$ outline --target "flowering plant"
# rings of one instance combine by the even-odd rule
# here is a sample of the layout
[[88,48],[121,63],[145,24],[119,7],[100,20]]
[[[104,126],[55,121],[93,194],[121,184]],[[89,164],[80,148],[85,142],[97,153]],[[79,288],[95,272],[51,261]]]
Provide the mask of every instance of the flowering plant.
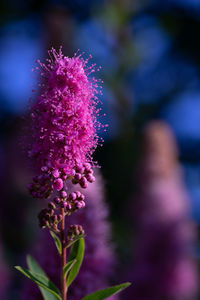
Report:
[[[55,299],[66,300],[68,289],[78,274],[84,255],[84,230],[80,224],[69,225],[68,229],[65,228],[65,218],[85,207],[85,195],[78,190],[68,193],[67,184],[70,180],[74,185],[79,184],[82,189],[87,189],[88,183],[93,183],[95,179],[93,169],[96,164],[93,159],[92,155],[99,142],[99,138],[97,134],[97,129],[102,126],[96,119],[99,113],[97,96],[99,89],[98,80],[88,75],[95,71],[95,64],[87,68],[88,59],[84,60],[81,55],[76,55],[72,58],[63,56],[61,47],[58,53],[53,48],[49,52],[49,59],[44,63],[38,61],[40,68],[36,67],[43,79],[39,85],[41,89],[41,94],[37,99],[36,103],[31,107],[30,116],[31,123],[30,128],[32,140],[28,145],[28,152],[34,163],[37,174],[28,187],[33,198],[48,199],[48,206],[40,211],[38,217],[40,227],[48,229],[55,242],[56,247],[61,259],[61,291],[53,284],[32,256],[27,256],[28,269],[17,266],[18,270],[38,285],[45,300]],[[101,290],[85,296],[83,300],[96,299],[105,299],[127,287],[129,283],[119,285]],[[69,253],[67,260],[67,249]]]

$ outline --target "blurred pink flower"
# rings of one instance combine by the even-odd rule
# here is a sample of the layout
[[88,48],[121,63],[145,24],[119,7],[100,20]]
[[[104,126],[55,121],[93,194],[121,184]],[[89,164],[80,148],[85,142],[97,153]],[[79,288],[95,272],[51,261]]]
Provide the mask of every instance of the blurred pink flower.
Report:
[[184,187],[181,171],[177,158],[177,153],[176,144],[171,131],[164,123],[158,122],[152,122],[146,129],[144,135],[144,146],[139,169],[139,181],[138,190],[136,198],[136,205],[134,208],[138,236],[135,242],[134,259],[128,276],[134,284],[125,293],[123,299],[148,300],[176,300],[195,299],[198,283],[198,278],[197,271],[192,252],[196,236],[195,228],[189,216],[190,212],[187,193]]

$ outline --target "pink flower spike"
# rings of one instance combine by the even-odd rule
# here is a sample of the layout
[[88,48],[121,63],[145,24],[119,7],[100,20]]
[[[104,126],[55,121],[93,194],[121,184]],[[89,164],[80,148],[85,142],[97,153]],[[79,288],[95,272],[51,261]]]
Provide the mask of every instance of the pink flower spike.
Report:
[[64,56],[61,49],[57,52],[52,48],[49,52],[50,59],[45,63],[38,61],[40,68],[36,68],[42,77],[41,94],[37,99],[30,112],[31,117],[33,114],[35,118],[30,118],[33,141],[28,152],[35,150],[33,156],[40,170],[44,165],[47,160],[49,165],[53,169],[52,174],[57,179],[63,171],[67,176],[74,176],[74,170],[81,174],[84,170],[83,165],[92,166],[96,164],[93,160],[92,155],[98,144],[99,136],[98,138],[97,131],[101,126],[97,119],[99,111],[96,107],[98,103],[97,95],[100,89],[98,85],[98,80],[89,75],[95,71],[95,66],[87,67],[88,59],[84,59],[80,54],[71,58]]

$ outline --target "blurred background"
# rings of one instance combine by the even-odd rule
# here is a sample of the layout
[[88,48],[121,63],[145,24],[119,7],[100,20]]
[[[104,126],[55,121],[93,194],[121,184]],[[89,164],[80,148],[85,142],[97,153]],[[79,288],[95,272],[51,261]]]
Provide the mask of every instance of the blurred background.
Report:
[[132,287],[121,295],[120,299],[153,300],[200,300],[198,262],[200,254],[198,233],[200,222],[200,35],[200,0],[103,0],[76,0],[70,1],[62,0],[2,0],[0,6],[0,183],[0,277],[0,299],[20,299],[20,291],[25,281],[12,267],[17,264],[24,263],[24,256],[35,243],[37,222],[38,204],[27,194],[26,185],[31,180],[32,172],[27,166],[27,161],[19,145],[22,117],[26,112],[28,101],[32,94],[32,87],[37,81],[30,71],[36,64],[36,59],[44,59],[47,55],[47,50],[53,46],[57,49],[62,45],[64,54],[71,57],[79,48],[85,57],[92,53],[91,63],[95,63],[103,68],[95,75],[104,80],[103,89],[102,106],[106,116],[101,121],[109,126],[107,132],[100,133],[104,140],[104,146],[97,149],[95,156],[100,165],[105,187],[105,202],[108,206],[112,239],[116,260],[110,282],[117,283],[125,280],[133,282]]

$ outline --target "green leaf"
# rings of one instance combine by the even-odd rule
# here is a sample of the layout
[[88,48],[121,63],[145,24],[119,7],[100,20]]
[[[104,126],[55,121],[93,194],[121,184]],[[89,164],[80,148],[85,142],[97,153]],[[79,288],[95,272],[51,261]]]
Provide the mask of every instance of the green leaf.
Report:
[[61,300],[61,295],[60,297],[59,290],[57,288],[46,276],[35,273],[22,267],[18,266],[15,267],[15,268],[27,277],[33,281],[39,286],[43,288],[51,293],[56,296],[57,299]]
[[70,252],[69,258],[69,262],[75,259],[76,259],[76,261],[71,269],[68,274],[66,280],[67,287],[69,287],[78,274],[79,270],[83,260],[84,254],[85,245],[84,240],[85,239],[81,238],[72,245]]
[[75,264],[77,260],[75,259],[70,261],[64,266],[64,270],[65,278],[73,266]]
[[31,255],[27,255],[26,259],[28,267],[29,267],[30,271],[32,271],[33,272],[47,277],[45,272],[44,271],[37,262]]
[[129,286],[130,286],[131,283],[127,282],[128,283],[125,283],[118,285],[106,288],[107,289],[99,290],[97,291],[84,297],[82,300],[100,300],[105,299],[111,296],[120,292]]
[[[37,262],[32,256],[28,255],[27,256],[27,264],[30,270],[31,271],[40,275],[42,275],[46,277],[47,277],[46,273],[45,273]],[[40,286],[38,286],[44,299],[47,300],[56,300],[57,298],[56,296],[52,294],[48,291]]]
[[59,254],[61,255],[62,251],[61,241],[60,240],[58,236],[52,231],[50,231],[50,233],[52,237],[53,238],[57,249]]

